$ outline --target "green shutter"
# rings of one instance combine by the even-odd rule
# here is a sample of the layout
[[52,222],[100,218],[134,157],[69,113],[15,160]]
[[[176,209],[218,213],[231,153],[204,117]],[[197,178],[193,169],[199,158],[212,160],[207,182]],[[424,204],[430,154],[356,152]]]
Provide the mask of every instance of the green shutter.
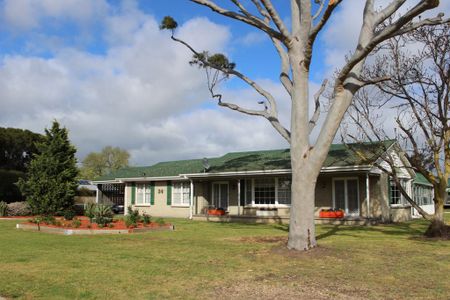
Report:
[[131,205],[134,205],[135,204],[136,190],[136,186],[135,182],[133,182],[131,188]]
[[389,201],[388,203],[389,205],[392,204],[392,199],[391,184],[390,185],[391,180],[389,176],[388,177],[387,181],[388,185],[388,201]]
[[154,205],[155,201],[155,182],[151,181],[153,182],[150,182],[150,194],[151,192],[150,199],[150,204],[153,205]]
[[172,191],[172,183],[171,181],[167,181],[167,205],[171,205]]

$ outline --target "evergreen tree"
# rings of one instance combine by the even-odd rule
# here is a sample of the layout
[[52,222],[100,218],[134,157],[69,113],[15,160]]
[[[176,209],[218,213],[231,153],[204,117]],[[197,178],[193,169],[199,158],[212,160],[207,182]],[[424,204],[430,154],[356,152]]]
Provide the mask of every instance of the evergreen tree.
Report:
[[44,215],[54,215],[72,207],[74,203],[74,198],[78,184],[76,179],[78,174],[75,155],[76,151],[75,147],[71,144],[68,138],[68,132],[66,128],[61,128],[58,122],[54,121],[51,130],[46,129],[44,141],[36,144],[40,154],[35,155],[32,160],[29,167],[26,180],[21,179],[18,184],[20,189],[25,196],[32,209],[33,213]]

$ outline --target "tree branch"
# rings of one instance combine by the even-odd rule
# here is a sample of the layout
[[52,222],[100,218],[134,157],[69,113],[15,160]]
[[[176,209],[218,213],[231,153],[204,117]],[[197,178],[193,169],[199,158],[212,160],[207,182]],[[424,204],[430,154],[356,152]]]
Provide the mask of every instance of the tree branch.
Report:
[[261,0],[261,1],[269,15],[270,15],[272,20],[282,35],[289,39],[290,38],[290,34],[284,23],[276,10],[273,6],[270,0]]
[[237,13],[223,8],[219,6],[215,3],[211,1],[207,0],[189,0],[192,2],[205,6],[209,8],[213,11],[227,17],[240,21],[257,28],[265,32],[270,36],[284,42],[288,39],[288,37],[277,31],[267,25],[260,19],[255,16],[251,15],[249,16]]
[[322,84],[318,91],[314,96],[315,104],[315,110],[309,122],[309,133],[311,133],[316,125],[317,122],[320,116],[320,98],[325,89],[328,82],[328,81],[329,80],[325,79]]

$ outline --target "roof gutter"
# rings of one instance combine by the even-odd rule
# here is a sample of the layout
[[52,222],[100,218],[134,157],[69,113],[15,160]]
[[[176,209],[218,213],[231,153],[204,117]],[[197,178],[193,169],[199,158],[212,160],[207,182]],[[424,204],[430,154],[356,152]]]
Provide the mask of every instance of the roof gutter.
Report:
[[[293,170],[289,169],[280,169],[278,170],[269,170],[247,171],[224,172],[212,173],[201,173],[181,174],[179,175],[188,178],[196,178],[217,177],[226,177],[235,175],[238,176],[266,175],[278,175],[291,174]],[[321,173],[339,172],[352,171],[370,171],[373,166],[367,165],[362,165],[360,166],[353,166],[331,167],[325,167],[321,168]]]

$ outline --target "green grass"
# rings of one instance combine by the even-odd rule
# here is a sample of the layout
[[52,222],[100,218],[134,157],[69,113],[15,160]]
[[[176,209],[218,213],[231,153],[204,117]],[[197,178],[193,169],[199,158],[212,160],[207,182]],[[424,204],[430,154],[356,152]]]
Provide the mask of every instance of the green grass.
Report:
[[426,227],[426,222],[418,221],[395,225],[383,225],[367,227],[333,226],[317,226],[319,249],[306,253],[295,253],[285,250],[284,243],[288,227],[281,225],[252,225],[198,222],[183,220],[171,220],[176,226],[175,232],[152,232],[130,235],[98,236],[63,236],[15,230],[15,221],[0,221],[0,296],[9,298],[38,299],[155,299],[167,298],[191,299],[225,297],[234,298],[275,298],[286,299],[307,298],[324,299],[352,297],[370,299],[450,299],[450,241],[424,240],[421,236]]

